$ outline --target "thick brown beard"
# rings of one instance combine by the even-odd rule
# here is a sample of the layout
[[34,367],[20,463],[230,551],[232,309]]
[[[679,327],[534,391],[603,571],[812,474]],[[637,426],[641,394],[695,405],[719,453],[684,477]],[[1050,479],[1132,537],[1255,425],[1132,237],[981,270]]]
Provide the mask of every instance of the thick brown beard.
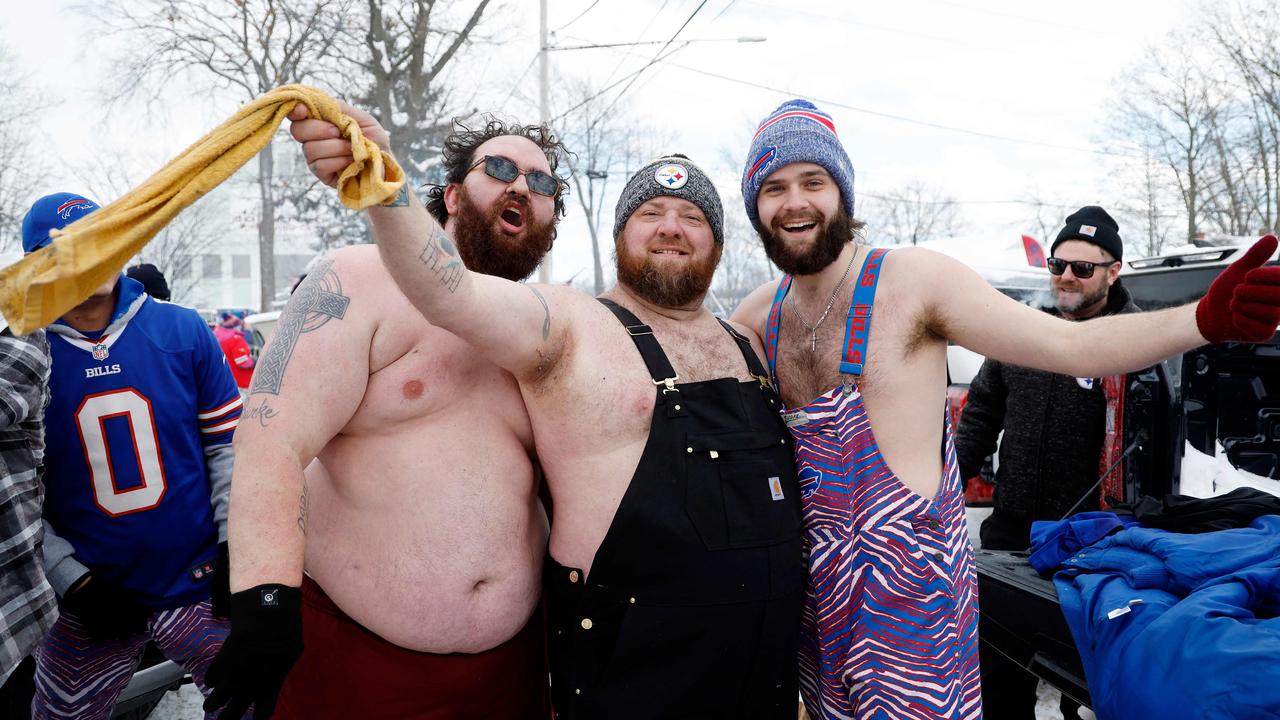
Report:
[[812,248],[804,253],[792,251],[780,236],[782,224],[791,220],[796,214],[786,215],[781,213],[774,218],[769,229],[762,228],[758,231],[769,259],[787,275],[812,275],[822,270],[836,260],[843,248],[853,237],[853,222],[842,204],[835,217],[829,221],[815,210],[820,233]]
[[[550,248],[554,239],[554,224],[551,220],[540,224],[536,222],[528,199],[520,196],[504,196],[501,202],[485,211],[479,208],[470,197],[465,187],[458,186],[459,206],[455,219],[453,239],[465,266],[472,271],[517,281],[527,278],[537,267]],[[499,219],[508,198],[520,203],[525,224],[523,234],[512,236],[499,230]]]
[[615,240],[615,255],[618,282],[645,300],[662,307],[683,307],[700,300],[706,294],[721,257],[722,249],[719,244],[714,245],[713,252],[703,260],[690,262],[682,269],[665,271],[656,266],[648,252],[642,252],[638,257],[627,252],[620,237]]

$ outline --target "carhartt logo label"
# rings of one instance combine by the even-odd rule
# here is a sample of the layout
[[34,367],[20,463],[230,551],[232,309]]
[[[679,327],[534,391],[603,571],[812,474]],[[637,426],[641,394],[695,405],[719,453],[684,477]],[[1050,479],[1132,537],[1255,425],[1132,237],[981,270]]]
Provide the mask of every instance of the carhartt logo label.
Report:
[[781,483],[780,478],[776,476],[771,476],[768,480],[773,501],[779,501],[785,499]]
[[1096,226],[1088,225],[1082,225],[1080,229],[1081,234],[1086,235],[1090,237],[1094,237],[1097,229]]
[[264,607],[270,607],[278,605],[278,591],[274,590],[263,590],[261,594],[261,605]]
[[782,417],[786,426],[790,428],[806,424],[809,420],[809,414],[803,410],[796,410],[782,413]]

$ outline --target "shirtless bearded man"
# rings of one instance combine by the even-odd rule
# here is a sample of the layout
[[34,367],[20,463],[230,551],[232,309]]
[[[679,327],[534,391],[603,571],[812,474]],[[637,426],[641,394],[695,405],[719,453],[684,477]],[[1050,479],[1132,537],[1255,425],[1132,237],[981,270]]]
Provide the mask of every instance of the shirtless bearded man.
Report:
[[[373,245],[344,248],[325,257],[292,296],[255,372],[242,428],[235,438],[237,452],[230,515],[232,633],[209,675],[215,688],[207,708],[228,702],[224,717],[236,717],[252,701],[257,717],[268,717],[280,691],[276,718],[526,718],[543,708],[546,680],[540,618],[535,613],[548,527],[536,490],[531,426],[515,380],[457,336],[427,322],[398,290]],[[555,169],[564,149],[546,129],[489,122],[478,130],[457,130],[444,143],[448,185],[430,190],[430,205],[468,268],[515,281],[529,275],[549,248],[563,204]],[[391,206],[408,202],[407,185]]]
[[788,411],[783,415],[795,438],[810,568],[801,644],[801,685],[806,708],[813,718],[973,719],[981,716],[977,647],[976,577],[966,527],[961,481],[945,410],[946,347],[949,340],[1003,362],[1081,377],[1097,377],[1135,370],[1209,341],[1270,338],[1280,320],[1280,268],[1256,268],[1277,249],[1274,237],[1264,238],[1240,261],[1223,272],[1200,305],[1073,323],[1032,309],[1001,295],[971,270],[951,258],[921,248],[873,249],[854,241],[861,223],[853,219],[853,170],[830,117],[802,99],[786,102],[763,121],[752,142],[742,181],[746,209],[771,258],[787,275],[758,289],[741,304],[734,317],[764,336],[768,361]]
[[[620,195],[614,228],[619,284],[602,295],[607,304],[569,287],[522,285],[479,273],[454,271],[458,259],[446,235],[412,197],[408,208],[371,208],[368,212],[379,251],[407,298],[433,323],[469,340],[479,354],[513,373],[523,394],[554,505],[545,583],[553,701],[559,719],[661,720],[665,718],[795,718],[795,656],[803,578],[792,448],[752,342],[701,306],[721,251],[723,218],[718,194],[707,176],[686,158],[668,155],[637,171]],[[292,129],[317,177],[331,186],[352,156],[327,122],[305,118],[305,108],[294,108]],[[366,112],[344,107],[369,138],[386,148],[386,133]]]

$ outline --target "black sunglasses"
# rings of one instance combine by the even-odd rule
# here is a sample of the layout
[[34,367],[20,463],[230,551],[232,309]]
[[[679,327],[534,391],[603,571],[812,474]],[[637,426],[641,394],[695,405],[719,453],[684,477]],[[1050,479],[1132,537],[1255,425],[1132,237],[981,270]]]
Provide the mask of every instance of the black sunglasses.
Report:
[[1046,260],[1047,267],[1050,273],[1056,276],[1063,274],[1069,264],[1071,268],[1073,275],[1080,279],[1089,279],[1094,273],[1096,268],[1105,267],[1116,264],[1121,261],[1114,261],[1098,263],[1086,261],[1069,261],[1055,257],[1051,257]]
[[531,191],[545,196],[555,198],[560,188],[560,182],[558,178],[539,170],[522,171],[511,159],[502,156],[488,155],[478,160],[469,168],[468,172],[472,171],[483,163],[485,174],[504,183],[514,182],[520,175],[524,175],[528,186]]

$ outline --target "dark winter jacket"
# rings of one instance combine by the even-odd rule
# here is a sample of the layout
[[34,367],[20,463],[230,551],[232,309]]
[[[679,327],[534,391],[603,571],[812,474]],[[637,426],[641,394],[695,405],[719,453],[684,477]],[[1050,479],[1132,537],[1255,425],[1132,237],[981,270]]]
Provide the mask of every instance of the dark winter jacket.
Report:
[[[972,381],[956,434],[955,446],[962,476],[969,479],[978,473],[986,457],[995,451],[1000,431],[1005,433],[1000,441],[994,501],[995,513],[1030,524],[1032,520],[1059,520],[1098,479],[1098,465],[1105,427],[1106,402],[1099,378],[1078,378],[1001,363],[988,358]],[[1109,291],[1108,302],[1099,316],[1139,311],[1119,279]],[[1091,510],[1099,508],[1095,492],[1076,510]]]

